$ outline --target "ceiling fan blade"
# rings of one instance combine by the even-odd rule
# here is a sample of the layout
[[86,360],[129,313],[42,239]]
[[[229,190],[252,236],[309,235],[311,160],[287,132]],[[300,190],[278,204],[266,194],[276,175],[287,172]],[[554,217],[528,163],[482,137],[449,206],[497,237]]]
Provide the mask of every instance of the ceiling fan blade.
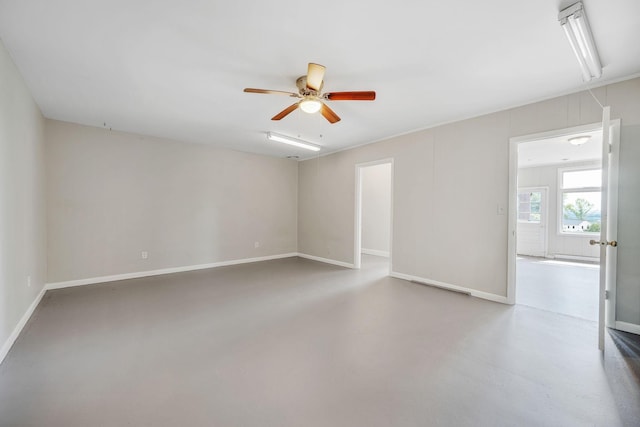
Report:
[[273,117],[272,118],[271,120],[280,120],[298,108],[299,103],[294,103]]
[[311,63],[308,64],[307,83],[307,87],[314,90],[319,92],[321,89],[324,76],[325,72],[325,67],[319,64]]
[[300,97],[300,95],[292,92],[280,91],[274,90],[270,90],[251,88],[246,88],[245,87],[244,92],[250,93],[269,94],[285,95],[293,97]]
[[341,120],[339,116],[331,109],[326,105],[323,102],[321,109],[321,113],[329,122],[333,124]]
[[335,101],[353,100],[362,101],[371,101],[375,100],[376,96],[375,91],[352,91],[348,92],[333,92],[324,94],[324,98],[328,100]]

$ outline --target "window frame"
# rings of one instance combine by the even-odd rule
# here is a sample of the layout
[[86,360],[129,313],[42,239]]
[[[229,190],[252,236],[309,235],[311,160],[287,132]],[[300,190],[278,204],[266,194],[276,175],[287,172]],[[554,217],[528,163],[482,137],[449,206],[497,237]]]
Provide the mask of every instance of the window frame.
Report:
[[564,189],[564,180],[563,174],[566,172],[587,171],[594,170],[602,170],[602,165],[596,164],[597,165],[583,166],[575,166],[558,168],[557,183],[557,235],[561,236],[584,237],[589,237],[600,236],[600,232],[577,232],[565,231],[563,230],[564,208],[564,193],[575,193],[598,192],[601,194],[602,190],[602,185],[595,187],[580,187],[568,189]]
[[[516,194],[518,195],[523,192],[537,192],[541,193],[541,199],[539,203],[541,208],[539,213],[542,218],[538,221],[531,221],[523,220],[518,218],[520,202],[518,198],[518,203],[516,207],[517,223],[526,224],[539,224],[544,225],[547,221],[547,203],[544,199],[548,193],[548,187],[521,187],[517,189]],[[547,194],[543,194],[544,191]]]

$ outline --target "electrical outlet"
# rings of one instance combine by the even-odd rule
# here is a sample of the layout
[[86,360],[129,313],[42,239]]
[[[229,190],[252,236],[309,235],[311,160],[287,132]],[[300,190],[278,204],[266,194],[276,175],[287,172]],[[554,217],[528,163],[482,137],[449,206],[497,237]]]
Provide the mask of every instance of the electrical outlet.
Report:
[[30,287],[31,287],[31,276],[29,276],[31,275],[27,276],[27,286]]
[[146,251],[141,251],[141,258],[144,259],[148,259],[148,252]]
[[259,248],[260,246],[260,242],[258,241],[257,240],[254,244],[254,248]]

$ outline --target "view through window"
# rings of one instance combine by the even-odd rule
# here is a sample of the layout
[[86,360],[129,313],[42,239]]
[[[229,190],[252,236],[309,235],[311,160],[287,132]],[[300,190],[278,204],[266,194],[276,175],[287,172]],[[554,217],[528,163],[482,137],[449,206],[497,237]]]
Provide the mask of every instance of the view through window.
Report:
[[528,192],[530,191],[520,191],[518,194],[518,221],[537,223],[541,222],[541,207],[542,193],[539,191]]
[[601,191],[602,173],[601,169],[594,169],[566,170],[561,170],[559,174],[561,193],[561,233],[578,233],[580,234],[589,233],[596,234],[600,232],[601,224]]

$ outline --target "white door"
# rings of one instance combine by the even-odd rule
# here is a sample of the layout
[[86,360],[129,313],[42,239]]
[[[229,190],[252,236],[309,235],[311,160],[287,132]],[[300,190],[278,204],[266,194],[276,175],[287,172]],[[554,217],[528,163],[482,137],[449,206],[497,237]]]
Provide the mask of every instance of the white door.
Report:
[[517,254],[542,257],[546,256],[547,238],[547,192],[546,188],[518,188],[517,225]]
[[603,136],[602,177],[601,226],[600,241],[590,240],[591,245],[600,245],[600,290],[599,299],[598,344],[600,349],[604,351],[604,342],[605,326],[613,327],[615,323],[615,293],[616,271],[617,237],[617,209],[619,134],[619,120],[611,127],[610,120],[610,107],[604,107],[603,114]]

